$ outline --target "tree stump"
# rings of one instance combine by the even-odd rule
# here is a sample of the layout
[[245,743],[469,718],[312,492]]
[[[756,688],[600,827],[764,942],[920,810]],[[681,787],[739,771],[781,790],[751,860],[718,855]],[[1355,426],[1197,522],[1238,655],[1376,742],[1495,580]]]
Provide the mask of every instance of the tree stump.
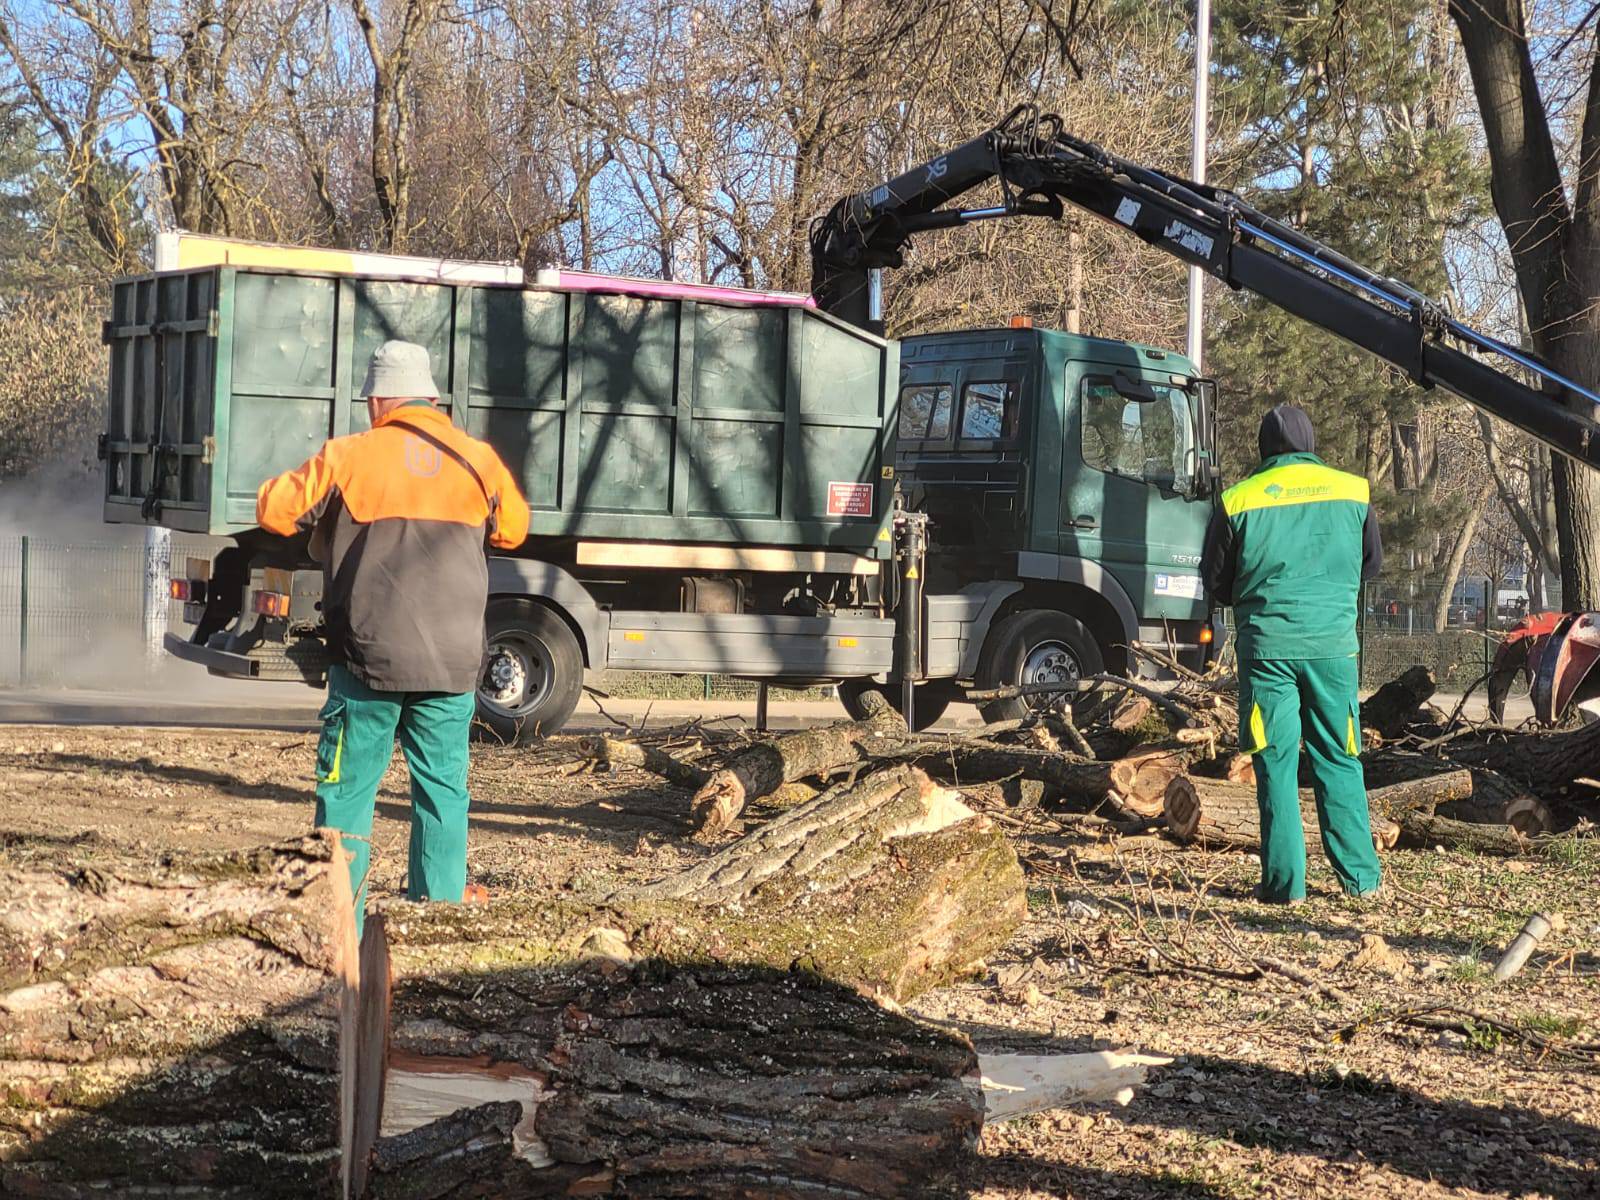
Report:
[[204,1197],[340,1197],[359,1193],[361,1170],[376,1134],[376,1108],[358,1104],[382,1086],[357,1052],[357,1027],[376,1019],[357,1004],[358,954],[348,877],[335,835],[329,833],[250,852],[148,865],[86,845],[46,848],[23,844],[0,855],[0,1064],[0,1193],[43,1196],[131,1193]]

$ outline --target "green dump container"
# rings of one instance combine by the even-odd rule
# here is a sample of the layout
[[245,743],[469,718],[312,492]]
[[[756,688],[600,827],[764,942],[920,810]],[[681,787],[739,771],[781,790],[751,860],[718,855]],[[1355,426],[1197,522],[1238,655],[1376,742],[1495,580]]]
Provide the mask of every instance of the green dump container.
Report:
[[532,508],[535,536],[832,547],[886,557],[898,347],[807,307],[762,293],[582,277],[582,286],[512,287],[211,267],[122,279],[113,286],[107,426],[103,442],[107,519],[224,536],[252,527],[259,483],[305,460],[327,439],[367,428],[366,408],[357,395],[371,353],[384,339],[403,338],[428,347],[442,399],[458,425],[493,444],[521,483]]

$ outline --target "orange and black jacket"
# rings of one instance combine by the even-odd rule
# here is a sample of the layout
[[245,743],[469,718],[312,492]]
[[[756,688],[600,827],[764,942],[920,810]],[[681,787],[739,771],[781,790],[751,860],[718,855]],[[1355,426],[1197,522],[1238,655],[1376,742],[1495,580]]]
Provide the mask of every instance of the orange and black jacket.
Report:
[[446,413],[423,401],[400,407],[379,420],[370,431],[330,440],[305,465],[263,483],[258,493],[257,520],[263,529],[286,536],[312,529],[313,552],[325,569],[323,608],[332,655],[370,688],[388,691],[464,693],[476,689],[483,658],[487,575],[485,543],[500,549],[513,549],[527,537],[530,511],[513,478],[492,448],[455,428]]

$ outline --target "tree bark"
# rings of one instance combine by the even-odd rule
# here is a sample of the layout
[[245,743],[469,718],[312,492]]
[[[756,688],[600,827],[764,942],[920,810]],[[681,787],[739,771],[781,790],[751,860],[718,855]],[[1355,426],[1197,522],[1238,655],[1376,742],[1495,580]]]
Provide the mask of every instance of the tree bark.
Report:
[[376,1137],[377,1110],[357,1103],[382,1085],[360,1071],[357,1026],[373,1019],[357,1005],[358,958],[348,876],[331,833],[246,853],[148,865],[86,847],[15,848],[0,857],[0,1044],[6,1086],[0,1090],[0,1194],[62,1196],[137,1191],[203,1197],[338,1197],[360,1188],[351,1172]]
[[[418,1199],[491,1195],[501,1198],[584,1195],[747,1197],[910,1197],[953,1168],[976,1142],[985,1111],[976,1056],[965,1038],[882,1009],[850,989],[805,974],[750,967],[676,966],[646,959],[608,969],[500,961],[491,974],[439,969],[438,961],[472,960],[474,946],[433,941],[436,926],[391,913],[396,974],[387,1111],[395,1113],[378,1148],[371,1196]],[[431,1122],[429,1105],[403,1102],[418,1092],[444,1093]]]
[[[1185,775],[1174,780],[1167,793],[1165,813],[1168,827],[1180,841],[1241,849],[1260,850],[1260,813],[1254,789]],[[1394,847],[1400,832],[1399,817],[1416,809],[1431,813],[1435,804],[1472,794],[1470,773],[1463,771],[1417,780],[1368,793],[1374,844],[1379,851]],[[1321,842],[1313,792],[1309,788],[1301,791],[1300,803],[1308,853],[1320,853]]]
[[[1554,823],[1548,808],[1519,784],[1494,770],[1477,766],[1469,768],[1472,779],[1471,797],[1449,801],[1450,809],[1445,816],[1460,817],[1465,811],[1475,822],[1509,825],[1525,836],[1534,836],[1551,831]],[[1440,758],[1414,751],[1387,748],[1363,755],[1363,766],[1369,790],[1460,770],[1464,765],[1448,758]]]
[[1399,738],[1416,718],[1420,707],[1432,697],[1437,687],[1432,670],[1419,664],[1408,669],[1395,679],[1385,684],[1359,706],[1361,726],[1374,729],[1386,739]]
[[[1450,758],[1459,764],[1493,770],[1525,786],[1542,800],[1578,799],[1581,779],[1600,783],[1600,723],[1593,723],[1568,732],[1518,734],[1481,742],[1459,739],[1449,744]],[[1591,799],[1597,789],[1592,783],[1587,792]]]
[[[1600,383],[1600,319],[1591,298],[1600,292],[1600,57],[1592,61],[1570,205],[1538,83],[1521,0],[1450,0],[1450,12],[1459,30],[1484,126],[1491,165],[1491,194],[1510,249],[1534,347],[1564,373],[1591,388]],[[1551,456],[1564,605],[1573,610],[1600,607],[1600,473],[1558,455]],[[1574,395],[1560,400],[1587,417],[1593,413],[1590,402]]]
[[1404,813],[1401,820],[1401,844],[1413,847],[1426,848],[1436,846],[1504,857],[1515,857],[1528,853],[1540,844],[1540,839],[1525,838],[1511,827],[1459,821],[1420,811]]
[[[695,951],[723,961],[736,948],[738,961],[784,966],[805,960],[825,976],[900,1000],[941,983],[1004,944],[1026,913],[1025,886],[1015,853],[1004,835],[917,769],[903,766],[875,773],[853,786],[841,786],[787,811],[694,868],[665,880],[612,895],[611,902],[632,907],[664,901],[691,905],[673,917]],[[702,948],[697,940],[713,936],[726,949]],[[703,906],[725,906],[712,915]]]
[[691,800],[691,819],[699,837],[710,838],[725,831],[750,800],[769,795],[788,782],[824,775],[839,767],[850,765],[903,741],[907,732],[904,720],[881,695],[870,692],[862,697],[863,706],[877,710],[867,720],[801,731],[751,746],[706,780]]

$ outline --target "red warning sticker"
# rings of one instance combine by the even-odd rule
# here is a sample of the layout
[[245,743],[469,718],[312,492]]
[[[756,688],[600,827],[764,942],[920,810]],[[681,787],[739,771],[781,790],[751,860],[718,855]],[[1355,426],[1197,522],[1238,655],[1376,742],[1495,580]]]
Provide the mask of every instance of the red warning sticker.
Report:
[[873,485],[869,483],[847,482],[830,482],[828,486],[828,497],[827,512],[828,516],[869,517],[873,515]]

